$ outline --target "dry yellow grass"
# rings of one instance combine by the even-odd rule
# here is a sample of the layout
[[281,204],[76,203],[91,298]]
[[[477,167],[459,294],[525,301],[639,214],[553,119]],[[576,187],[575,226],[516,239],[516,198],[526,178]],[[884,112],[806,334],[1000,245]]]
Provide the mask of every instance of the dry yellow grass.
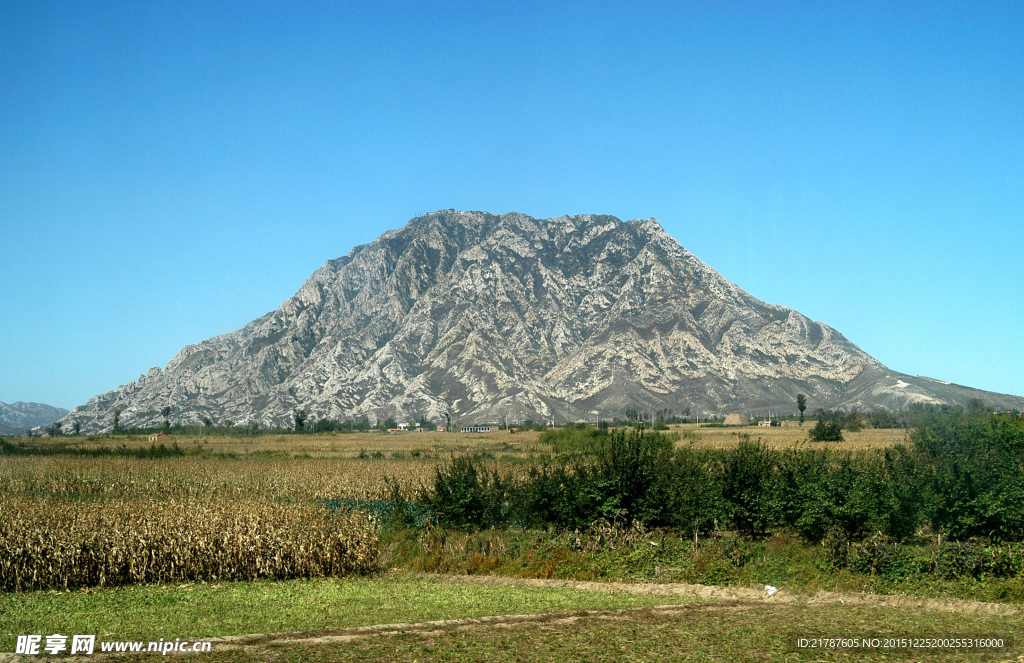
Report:
[[698,448],[733,448],[737,446],[741,435],[746,434],[753,440],[759,440],[774,448],[790,448],[797,444],[811,448],[832,448],[850,450],[862,450],[891,447],[900,444],[908,443],[907,432],[902,429],[865,429],[857,432],[843,431],[844,441],[835,443],[820,443],[807,441],[807,433],[814,423],[806,422],[803,427],[794,426],[776,427],[745,426],[741,427],[698,427],[692,424],[672,426],[672,430],[680,434],[680,445],[691,444]]
[[7,591],[111,585],[134,583],[227,580],[345,575],[369,570],[377,563],[378,536],[369,519],[355,513],[335,513],[309,503],[281,504],[249,501],[141,500],[77,501],[0,497],[0,589]]
[[132,498],[257,500],[378,499],[388,496],[387,478],[410,490],[431,478],[435,460],[348,459],[310,459],[288,460],[240,459],[195,456],[155,459],[111,458],[0,456],[0,494],[72,499],[89,498]]
[[[362,433],[332,433],[261,435],[252,437],[211,435],[207,436],[173,435],[170,442],[187,449],[199,445],[204,453],[247,454],[257,452],[332,458],[355,458],[361,453],[381,452],[388,454],[418,452],[436,454],[489,452],[507,454],[528,453],[536,449],[539,432],[527,431],[510,434],[507,430],[488,433],[409,432],[405,433],[390,433],[373,431]],[[59,442],[87,449],[125,446],[129,448],[149,447],[150,443],[145,435],[126,436],[93,439],[64,437]]]

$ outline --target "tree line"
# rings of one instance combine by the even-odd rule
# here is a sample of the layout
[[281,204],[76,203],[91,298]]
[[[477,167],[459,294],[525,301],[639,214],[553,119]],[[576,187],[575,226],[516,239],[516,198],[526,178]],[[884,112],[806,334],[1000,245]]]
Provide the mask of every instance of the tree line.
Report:
[[438,468],[427,501],[440,525],[459,528],[523,526],[579,529],[601,519],[672,528],[690,536],[724,527],[753,538],[780,529],[791,529],[810,542],[820,542],[830,533],[853,540],[878,532],[900,541],[925,530],[958,541],[982,536],[995,540],[1024,540],[1024,420],[1018,415],[969,412],[963,408],[937,408],[922,415],[911,435],[911,444],[886,449],[854,452],[822,448],[772,449],[746,436],[735,450],[676,448],[671,437],[639,427],[627,430],[565,428],[553,434],[567,437],[560,454],[519,476],[490,470],[483,460],[464,457]]

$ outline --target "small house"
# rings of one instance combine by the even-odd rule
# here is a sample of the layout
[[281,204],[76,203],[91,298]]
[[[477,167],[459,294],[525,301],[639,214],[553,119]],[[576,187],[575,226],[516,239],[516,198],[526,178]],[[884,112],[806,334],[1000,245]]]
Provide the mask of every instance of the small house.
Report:
[[166,441],[170,439],[170,436],[164,432],[152,434],[148,435],[148,441],[152,443]]

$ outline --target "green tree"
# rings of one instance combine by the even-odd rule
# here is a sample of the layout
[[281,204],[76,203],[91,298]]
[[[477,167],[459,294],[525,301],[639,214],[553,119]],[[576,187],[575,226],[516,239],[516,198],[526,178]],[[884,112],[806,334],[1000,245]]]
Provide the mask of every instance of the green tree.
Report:
[[817,409],[817,413],[818,422],[808,433],[809,438],[814,441],[842,441],[843,412],[835,411],[829,411],[822,409]]
[[80,431],[81,425],[79,421],[74,421],[72,425],[73,434],[76,436],[80,434]]
[[864,421],[858,409],[854,408],[844,416],[843,428],[851,432],[857,432],[863,429]]
[[207,416],[203,416],[201,420],[203,424],[204,427],[208,428],[212,426],[212,420]]
[[799,420],[801,427],[804,422],[804,414],[807,407],[807,399],[805,395],[801,393],[798,393],[796,398],[797,404],[798,409],[800,413],[800,418]]
[[295,432],[301,432],[304,430],[307,416],[304,409],[296,409],[293,414],[294,422],[294,428]]
[[170,423],[169,419],[171,415],[173,410],[170,406],[166,406],[161,409],[160,413],[164,418],[164,429],[170,429]]
[[113,431],[116,433],[120,431],[120,422],[121,408],[115,408],[113,411],[112,424],[113,422]]
[[988,408],[982,400],[977,398],[972,398],[967,401],[966,408],[966,414],[968,417],[975,418],[988,416],[993,411],[989,408]]

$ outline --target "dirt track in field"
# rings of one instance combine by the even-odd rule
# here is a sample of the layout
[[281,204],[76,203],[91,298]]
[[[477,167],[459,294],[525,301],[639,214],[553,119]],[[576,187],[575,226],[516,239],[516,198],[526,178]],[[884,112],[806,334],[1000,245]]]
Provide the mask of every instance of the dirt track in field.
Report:
[[500,586],[521,586],[574,589],[584,591],[593,591],[660,596],[690,597],[707,601],[761,601],[775,603],[838,604],[900,608],[913,608],[921,610],[1000,615],[1012,615],[1021,613],[1021,606],[1007,604],[952,600],[926,599],[894,595],[824,592],[808,593],[792,592],[784,588],[771,597],[762,589],[732,586],[699,585],[678,583],[642,583],[596,582],[481,576],[426,574],[418,574],[417,577],[469,584]]
[[217,651],[236,649],[252,649],[279,644],[314,644],[342,643],[374,636],[419,635],[429,637],[481,628],[514,628],[522,626],[563,626],[582,621],[588,622],[632,619],[654,614],[671,616],[697,612],[738,611],[755,607],[751,602],[721,602],[717,603],[697,603],[605,610],[581,610],[521,615],[503,615],[414,623],[401,623],[289,633],[257,634],[210,639]]
[[747,611],[770,605],[790,605],[837,604],[947,612],[1002,615],[1020,614],[1020,606],[966,601],[951,601],[894,596],[825,592],[800,594],[782,590],[769,597],[765,591],[754,588],[696,585],[676,583],[611,583],[482,576],[417,574],[413,576],[445,582],[494,586],[556,588],[693,599],[689,603],[607,610],[583,610],[521,615],[503,615],[414,623],[401,623],[286,633],[256,634],[212,639],[215,650],[256,650],[277,645],[300,644],[315,645],[343,643],[365,638],[410,635],[437,637],[445,634],[484,628],[554,627],[583,622],[587,623],[641,619],[646,616],[682,617],[696,613]]
[[[444,582],[494,586],[552,588],[656,596],[691,598],[692,602],[657,606],[599,610],[581,610],[534,614],[503,615],[412,623],[399,623],[291,632],[251,634],[210,639],[215,651],[240,650],[256,650],[281,644],[303,644],[312,645],[347,642],[370,637],[409,635],[435,637],[450,633],[483,628],[551,627],[568,625],[582,621],[590,622],[627,620],[653,616],[682,616],[699,612],[744,611],[768,605],[787,604],[838,604],[931,611],[1002,615],[1021,614],[1021,606],[980,602],[930,599],[896,596],[825,592],[797,593],[783,589],[769,597],[764,590],[754,588],[666,583],[593,582],[484,576],[425,574],[408,574],[412,577],[431,579]],[[86,658],[66,657],[62,660],[97,660],[118,654],[98,654]],[[0,654],[0,661],[17,661],[30,659],[9,654]],[[1024,655],[1018,661],[1024,663]]]

